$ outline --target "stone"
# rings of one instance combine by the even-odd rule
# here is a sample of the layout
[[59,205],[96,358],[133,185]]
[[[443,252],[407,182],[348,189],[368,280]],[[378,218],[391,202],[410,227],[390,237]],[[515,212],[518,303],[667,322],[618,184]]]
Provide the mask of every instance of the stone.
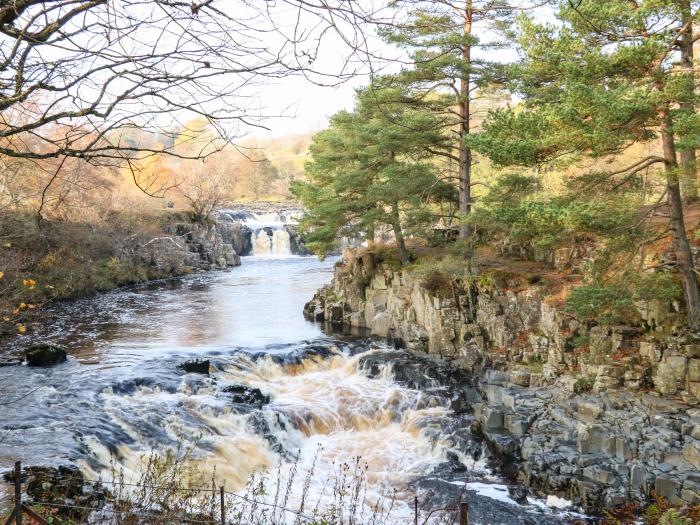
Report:
[[376,335],[380,337],[387,337],[389,334],[391,321],[391,317],[389,313],[385,312],[377,313],[372,320],[370,328],[373,335]]
[[333,324],[339,325],[343,323],[344,315],[344,308],[342,303],[334,303],[327,308],[328,316],[327,321],[329,321]]
[[510,372],[510,381],[514,384],[519,386],[528,387],[530,384],[530,371],[527,369],[519,368]]
[[18,358],[8,357],[0,357],[0,368],[8,366],[12,366],[21,365],[22,363],[22,359]]
[[673,395],[685,386],[685,379],[687,367],[687,360],[685,356],[675,356],[669,356],[660,361],[657,368],[657,372],[654,378],[654,383],[657,390],[661,393],[667,395]]
[[239,256],[234,249],[230,244],[223,244],[222,249],[224,256],[224,261],[226,266],[241,266],[241,261]]
[[51,366],[65,362],[67,358],[67,354],[64,349],[56,345],[45,343],[35,344],[27,348],[25,352],[25,358],[28,366],[41,367],[46,367]]
[[187,373],[195,373],[208,375],[210,371],[210,361],[207,359],[196,359],[192,360],[189,360],[178,366]]
[[616,438],[611,433],[609,429],[603,426],[597,425],[585,426],[578,436],[577,441],[578,449],[580,453],[589,454],[598,454],[602,453],[611,455],[616,453]]
[[231,395],[231,399],[234,404],[241,405],[245,408],[261,408],[265,405],[270,403],[270,397],[262,393],[260,389],[243,385],[231,385],[223,388],[223,391]]
[[485,406],[483,410],[483,414],[482,418],[484,427],[487,430],[500,430],[504,428],[504,415],[502,410],[489,406]]
[[596,512],[601,508],[602,490],[599,484],[591,481],[580,480],[576,480],[577,493],[579,494],[580,504],[586,512]]
[[486,383],[494,385],[503,385],[508,381],[507,375],[503,372],[495,370],[489,370],[486,372],[485,379]]
[[687,380],[690,382],[700,382],[700,359],[696,358],[688,359],[688,365]]
[[683,350],[686,356],[690,357],[691,358],[700,358],[700,344],[689,344],[683,346]]
[[594,420],[598,419],[605,409],[604,405],[598,401],[590,400],[585,400],[580,402],[578,407],[578,411],[585,419],[590,420]]
[[693,397],[696,399],[700,399],[700,382],[690,382],[687,386],[687,390],[691,397]]
[[683,448],[681,454],[684,459],[693,466],[696,470],[700,471],[700,441],[690,438]]
[[627,461],[632,458],[632,454],[630,445],[626,438],[622,437],[618,437],[616,440],[616,456],[619,460],[623,461]]
[[521,505],[528,505],[528,491],[523,486],[512,485],[508,487],[508,493],[512,500]]
[[641,341],[639,350],[640,356],[648,358],[652,363],[656,363],[660,361],[662,356],[662,352],[658,343],[655,342]]
[[689,474],[683,482],[681,493],[681,499],[685,502],[692,504],[696,504],[700,503],[700,475],[696,473]]
[[664,497],[672,503],[678,502],[682,483],[678,478],[668,474],[658,474],[655,479],[655,490],[658,495]]
[[645,467],[640,464],[634,464],[630,470],[630,484],[632,487],[637,489],[642,488],[646,481],[647,471]]
[[533,417],[523,417],[519,415],[515,414],[506,414],[504,420],[504,425],[506,430],[512,434],[520,436],[525,434],[530,427],[532,423]]
[[596,482],[606,484],[604,485],[609,485],[616,481],[617,477],[615,473],[601,467],[597,465],[592,465],[587,467],[583,468],[582,473],[583,477]]

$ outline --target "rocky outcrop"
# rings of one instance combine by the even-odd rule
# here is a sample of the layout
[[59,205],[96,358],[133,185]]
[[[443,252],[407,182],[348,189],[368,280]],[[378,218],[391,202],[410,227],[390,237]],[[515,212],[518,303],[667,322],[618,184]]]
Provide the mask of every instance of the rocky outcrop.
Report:
[[270,397],[262,393],[260,389],[243,385],[230,385],[223,388],[223,391],[230,394],[232,402],[240,408],[246,411],[252,409],[260,409],[265,405],[270,403]]
[[27,348],[25,352],[25,358],[28,366],[43,367],[51,366],[65,362],[67,358],[67,353],[63,348],[50,344],[34,344]]
[[154,238],[137,248],[137,252],[142,262],[154,268],[159,275],[180,275],[197,270],[205,271],[215,269],[224,269],[228,267],[240,265],[240,257],[232,244],[231,229],[223,228],[216,223],[208,225],[202,224],[189,224],[182,223],[169,226],[166,230],[166,235]]
[[388,338],[396,346],[441,357],[478,387],[484,400],[474,405],[474,428],[513,469],[511,473],[531,488],[572,499],[592,513],[631,500],[645,500],[653,490],[673,501],[700,502],[700,390],[700,344],[687,336],[676,335],[672,326],[678,314],[673,305],[653,302],[641,309],[646,329],[632,326],[584,326],[552,300],[550,287],[536,279],[524,280],[516,276],[484,274],[468,288],[454,283],[427,283],[412,271],[398,270],[379,262],[372,253],[350,250],[336,267],[333,282],[319,291],[303,310],[307,318],[341,327],[363,328],[375,335]]
[[209,375],[210,369],[210,361],[207,359],[195,359],[186,361],[178,367],[187,373],[193,373],[200,374]]
[[214,223],[222,238],[222,241],[226,244],[231,245],[236,254],[243,256],[249,255],[252,251],[252,230],[240,221],[246,217],[241,217],[228,213],[219,213],[214,216]]
[[554,493],[576,502],[590,513],[618,506],[631,500],[645,501],[653,491],[673,503],[700,503],[700,409],[689,409],[687,405],[672,400],[622,389],[595,394],[576,395],[574,382],[565,377],[551,383],[530,387],[528,373],[518,369],[506,373],[492,370],[485,374],[481,383],[484,400],[474,411],[475,429],[481,433],[494,452],[507,462],[517,465],[514,473],[521,482],[543,493]]
[[289,235],[290,243],[290,250],[291,254],[295,255],[308,256],[314,253],[307,247],[298,227],[294,225],[289,224],[284,227]]

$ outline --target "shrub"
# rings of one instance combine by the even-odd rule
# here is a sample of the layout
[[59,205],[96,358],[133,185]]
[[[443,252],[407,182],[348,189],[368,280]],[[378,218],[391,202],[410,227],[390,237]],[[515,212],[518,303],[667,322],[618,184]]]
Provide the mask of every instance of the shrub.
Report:
[[452,296],[452,279],[446,274],[436,269],[432,269],[426,276],[422,278],[421,283],[426,290],[433,295],[444,298]]
[[595,382],[595,378],[588,376],[579,376],[575,381],[573,386],[573,390],[575,394],[579,394],[588,392],[592,391]]
[[639,315],[634,305],[633,299],[629,290],[619,285],[592,285],[573,288],[566,300],[566,310],[582,320],[595,320],[603,324],[614,324],[636,319]]
[[682,298],[682,291],[674,275],[668,272],[655,272],[653,273],[644,273],[636,282],[634,293],[634,299],[641,301],[659,300],[662,301],[672,301]]

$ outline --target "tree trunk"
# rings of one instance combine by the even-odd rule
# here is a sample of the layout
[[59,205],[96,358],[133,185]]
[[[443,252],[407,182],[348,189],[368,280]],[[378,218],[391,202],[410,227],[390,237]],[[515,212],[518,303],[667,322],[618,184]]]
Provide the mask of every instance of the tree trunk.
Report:
[[660,111],[661,123],[660,127],[664,153],[668,199],[670,211],[670,223],[673,236],[673,243],[678,266],[682,279],[688,313],[689,326],[694,330],[700,329],[700,292],[695,274],[693,258],[684,223],[683,208],[678,174],[679,170],[675,145],[672,129],[670,111],[667,103]]
[[[470,93],[471,75],[469,69],[471,62],[471,45],[468,40],[471,36],[473,11],[472,0],[467,0],[465,10],[465,22],[464,33],[465,41],[462,48],[462,60],[466,70],[460,79],[460,96],[459,111],[460,115],[459,150],[459,211],[463,222],[471,211],[471,175],[472,153],[470,148],[466,144],[466,140],[470,132]],[[471,225],[462,223],[460,227],[459,236],[464,239],[471,239],[472,233]]]
[[[690,0],[685,0],[682,24],[687,26],[687,28],[681,37],[680,45],[681,57],[681,67],[688,76],[693,79],[691,91],[687,94],[689,99],[692,99],[695,91],[694,70],[693,30],[691,4]],[[697,165],[696,150],[693,148],[679,150],[679,156],[681,172],[680,178],[682,195],[687,201],[698,198],[697,179]],[[695,112],[695,106],[692,100],[684,100],[680,104],[680,109],[691,114]]]
[[402,267],[410,263],[410,259],[403,234],[400,221],[400,215],[397,203],[392,203],[392,228],[394,233],[400,260]]
[[368,244],[372,244],[374,242],[375,234],[375,227],[372,225],[367,228],[366,233],[366,239]]

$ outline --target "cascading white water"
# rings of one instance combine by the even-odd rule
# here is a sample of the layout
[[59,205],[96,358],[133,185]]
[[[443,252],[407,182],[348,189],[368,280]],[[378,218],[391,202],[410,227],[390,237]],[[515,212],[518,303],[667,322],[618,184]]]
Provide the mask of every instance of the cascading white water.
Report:
[[290,241],[290,235],[286,229],[279,229],[273,231],[272,240],[272,251],[274,255],[279,256],[286,256],[291,254]]
[[271,238],[265,229],[262,229],[256,233],[258,234],[254,234],[253,245],[253,255],[267,255],[271,253],[272,245]]
[[250,254],[262,257],[286,257],[292,255],[290,234],[287,229],[287,225],[293,225],[297,223],[300,212],[292,210],[259,213],[236,210],[221,210],[235,221],[239,221],[252,232],[250,240],[251,244]]
[[290,236],[287,230],[283,227],[272,230],[271,235],[268,229],[262,229],[253,234],[253,255],[258,256],[268,256],[283,257],[291,255]]

